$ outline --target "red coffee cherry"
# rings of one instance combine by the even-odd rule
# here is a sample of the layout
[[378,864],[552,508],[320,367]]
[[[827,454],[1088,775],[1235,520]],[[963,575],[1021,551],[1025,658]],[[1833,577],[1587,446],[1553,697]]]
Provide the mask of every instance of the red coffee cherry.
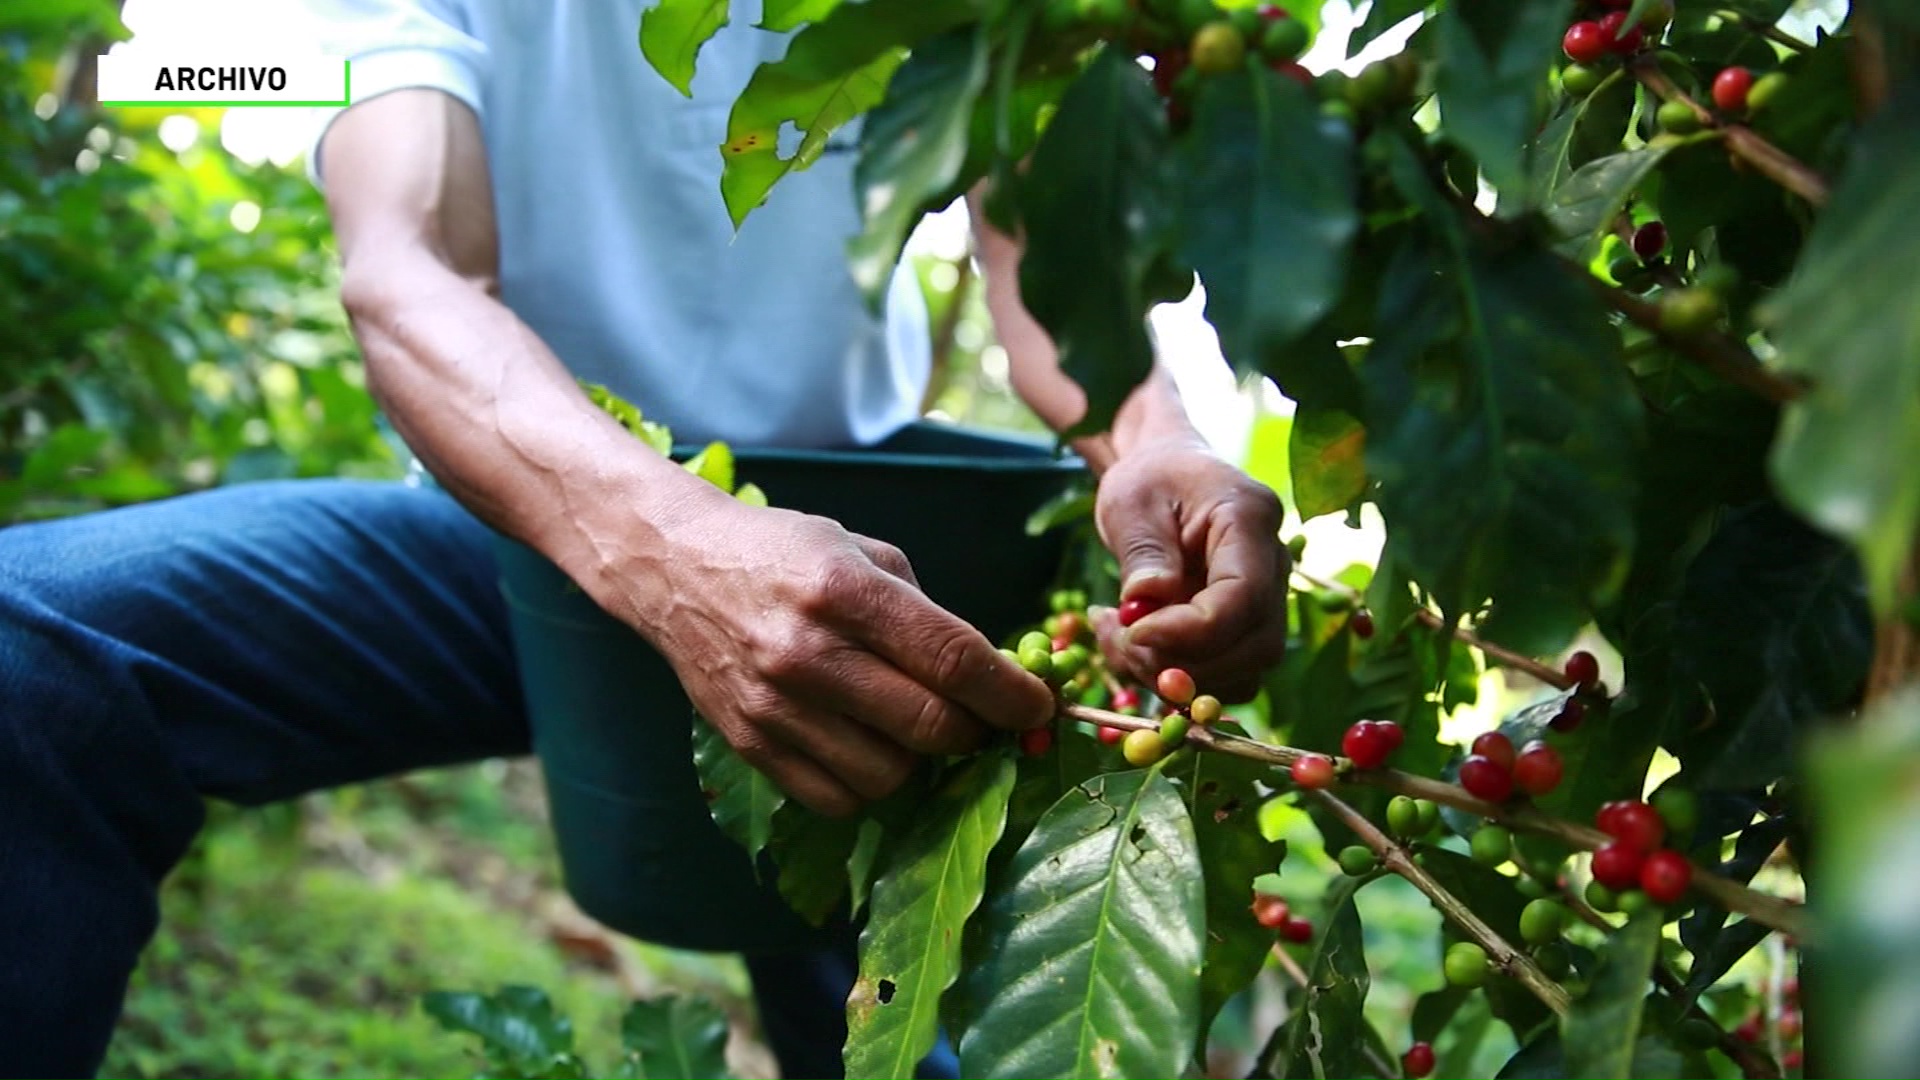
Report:
[[1586,707],[1580,700],[1570,698],[1563,705],[1561,709],[1549,722],[1549,727],[1556,732],[1567,733],[1577,729],[1585,719]]
[[1495,731],[1485,733],[1477,737],[1471,745],[1470,753],[1490,759],[1505,769],[1511,770],[1515,761],[1516,753],[1510,739],[1502,733]]
[[1137,597],[1121,602],[1118,611],[1118,621],[1122,627],[1130,627],[1149,614],[1164,606],[1160,601]]
[[1660,848],[1665,838],[1665,824],[1656,810],[1646,803],[1638,801],[1625,801],[1605,805],[1596,817],[1596,826],[1609,835],[1643,853],[1651,852]]
[[1559,753],[1543,741],[1535,740],[1528,743],[1520,752],[1512,769],[1514,785],[1528,794],[1536,797],[1546,795],[1559,785],[1565,768]]
[[1256,892],[1251,906],[1251,910],[1256,920],[1261,926],[1271,929],[1279,929],[1290,917],[1290,910],[1286,901],[1279,897]]
[[1415,1042],[1404,1054],[1402,1059],[1403,1075],[1411,1080],[1418,1080],[1431,1074],[1435,1066],[1435,1052],[1428,1042]]
[[1610,51],[1618,54],[1629,55],[1640,50],[1644,44],[1644,32],[1637,23],[1630,30],[1626,30],[1627,11],[1616,11],[1608,14],[1599,21],[1600,28],[1606,39]]
[[1140,705],[1140,699],[1138,691],[1131,687],[1122,687],[1114,692],[1112,700],[1113,709],[1118,712],[1129,713],[1138,709]]
[[1382,766],[1399,743],[1399,729],[1397,723],[1362,720],[1349,727],[1342,740],[1342,751],[1358,768],[1373,769]]
[[1037,728],[1029,729],[1020,733],[1019,742],[1022,752],[1028,756],[1042,756],[1051,749],[1054,739],[1054,731],[1049,725]]
[[1286,941],[1297,944],[1304,944],[1310,942],[1313,936],[1313,924],[1308,920],[1297,916],[1289,915],[1279,929],[1281,937]]
[[1585,65],[1596,63],[1609,53],[1612,41],[1597,21],[1585,20],[1570,25],[1563,38],[1563,50],[1568,57],[1577,63]]
[[1644,855],[1641,851],[1621,841],[1616,840],[1600,847],[1592,856],[1591,871],[1594,879],[1611,890],[1619,891],[1639,887]]
[[1663,905],[1675,904],[1684,896],[1691,883],[1692,866],[1683,855],[1668,848],[1648,854],[1642,865],[1639,877],[1640,886],[1652,900]]
[[1290,774],[1294,783],[1302,788],[1317,789],[1326,788],[1334,782],[1336,774],[1335,764],[1331,758],[1321,754],[1308,754],[1296,760],[1290,768]]
[[1669,237],[1666,226],[1657,220],[1641,225],[1632,235],[1631,246],[1635,254],[1644,262],[1651,262],[1663,252],[1667,245]]
[[1097,729],[1097,738],[1103,745],[1118,745],[1123,741],[1127,732],[1123,728],[1105,725],[1100,725]]
[[1567,657],[1563,670],[1566,677],[1582,689],[1590,688],[1598,681],[1600,673],[1599,663],[1593,654],[1582,649]]
[[1743,67],[1729,67],[1719,72],[1712,85],[1712,97],[1717,107],[1727,113],[1738,114],[1747,111],[1748,96],[1755,80],[1751,71]]
[[1462,763],[1459,773],[1459,783],[1473,796],[1491,802],[1505,802],[1513,794],[1513,778],[1511,773],[1492,759],[1478,755],[1471,755]]
[[1169,668],[1160,672],[1156,681],[1156,690],[1159,696],[1166,701],[1181,706],[1187,705],[1194,699],[1197,689],[1194,679],[1188,672],[1180,668]]
[[1349,624],[1354,634],[1363,640],[1370,639],[1374,636],[1376,629],[1374,619],[1367,610],[1362,609],[1355,612],[1349,620]]

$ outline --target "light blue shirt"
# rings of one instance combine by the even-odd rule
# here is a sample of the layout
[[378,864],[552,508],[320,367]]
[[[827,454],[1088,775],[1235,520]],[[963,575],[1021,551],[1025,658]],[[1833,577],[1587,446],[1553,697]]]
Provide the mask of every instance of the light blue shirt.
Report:
[[354,101],[410,86],[442,89],[474,107],[484,129],[497,207],[504,301],[582,378],[606,384],[689,442],[720,438],[742,445],[817,447],[873,444],[915,419],[931,373],[926,312],[911,271],[896,274],[882,321],[869,316],[848,271],[844,244],[857,230],[851,129],[807,171],[791,173],[735,235],[718,187],[729,106],[760,63],[781,57],[788,37],[754,29],[760,0],[733,0],[731,23],[702,50],[690,100],[666,83],[641,56],[636,41],[643,0],[302,0],[329,50],[352,58]]

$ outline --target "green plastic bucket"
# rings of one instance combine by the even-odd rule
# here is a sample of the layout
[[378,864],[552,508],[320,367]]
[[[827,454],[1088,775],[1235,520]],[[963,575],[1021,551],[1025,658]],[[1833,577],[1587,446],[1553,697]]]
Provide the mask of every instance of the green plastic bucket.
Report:
[[[826,940],[786,908],[769,881],[758,881],[744,852],[711,822],[691,761],[691,706],[669,665],[642,638],[601,610],[544,556],[502,537],[497,552],[533,734],[547,783],[552,820],[567,888],[582,910],[620,932],[666,946],[710,951],[780,952],[812,947]],[[824,516],[904,549],[928,595],[996,640],[1033,618],[1063,556],[1059,538],[1026,536],[1025,517],[1085,473],[1081,461],[1055,457],[1049,444],[922,423],[871,450],[832,452],[736,449],[738,479],[761,485],[774,505]]]

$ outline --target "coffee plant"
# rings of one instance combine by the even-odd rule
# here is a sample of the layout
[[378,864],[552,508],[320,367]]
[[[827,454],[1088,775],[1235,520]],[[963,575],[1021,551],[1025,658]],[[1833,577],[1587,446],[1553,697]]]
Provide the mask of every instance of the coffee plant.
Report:
[[[696,720],[698,763],[722,828],[776,865],[783,895],[810,918],[864,912],[860,979],[848,1004],[848,1076],[905,1077],[945,1029],[968,1077],[1168,1077],[1203,1059],[1210,1023],[1277,952],[1299,987],[1257,1065],[1262,1077],[1416,1076],[1468,1067],[1434,1050],[1476,994],[1520,1047],[1501,1076],[1908,1075],[1920,1057],[1916,933],[1901,895],[1915,866],[1920,703],[1912,687],[1920,441],[1920,8],[1857,2],[1816,35],[1781,28],[1790,0],[1374,0],[1348,49],[1417,17],[1406,51],[1352,73],[1312,74],[1298,62],[1319,30],[1319,5],[1155,0],[764,0],[759,26],[794,36],[732,104],[721,196],[739,224],[843,125],[861,118],[853,277],[877,298],[917,219],[983,184],[987,216],[1024,240],[1020,292],[1091,403],[1077,433],[1100,431],[1153,364],[1146,313],[1203,283],[1207,316],[1236,371],[1270,377],[1294,403],[1290,488],[1301,519],[1377,506],[1388,535],[1379,563],[1325,582],[1295,574],[1288,654],[1253,707],[1226,709],[1182,671],[1130,686],[1107,670],[1088,634],[1087,603],[1122,604],[1123,623],[1155,617],[1087,556],[1010,652],[1061,695],[1056,724],[969,759],[946,761],[856,822],[818,819],[783,797]],[[1410,881],[1446,919],[1431,958],[1448,986],[1418,1001],[1410,1046],[1389,1046],[1366,1019],[1370,975],[1356,893],[1386,874]],[[1307,809],[1344,877],[1311,922],[1289,906],[1285,849],[1262,829],[1262,806],[1277,799]],[[726,0],[667,0],[644,15],[639,46],[660,74],[687,93],[701,44],[729,19]],[[1466,748],[1440,741],[1441,715],[1471,700],[1482,661],[1527,673],[1555,691]],[[1718,993],[1730,969],[1772,934],[1805,976],[1756,1002]],[[1624,678],[1611,688],[1574,638],[1593,627],[1619,651]],[[1809,871],[1806,902],[1753,887],[1767,864]],[[1086,499],[1036,515],[1069,528]]]

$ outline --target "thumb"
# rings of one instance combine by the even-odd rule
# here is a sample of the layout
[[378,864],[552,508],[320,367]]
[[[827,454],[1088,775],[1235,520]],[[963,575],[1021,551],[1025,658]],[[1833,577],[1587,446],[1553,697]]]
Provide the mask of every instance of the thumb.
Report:
[[1157,512],[1135,513],[1117,517],[1109,531],[1108,546],[1120,563],[1122,600],[1146,599],[1168,604],[1183,600],[1184,571],[1178,523],[1168,508]]

